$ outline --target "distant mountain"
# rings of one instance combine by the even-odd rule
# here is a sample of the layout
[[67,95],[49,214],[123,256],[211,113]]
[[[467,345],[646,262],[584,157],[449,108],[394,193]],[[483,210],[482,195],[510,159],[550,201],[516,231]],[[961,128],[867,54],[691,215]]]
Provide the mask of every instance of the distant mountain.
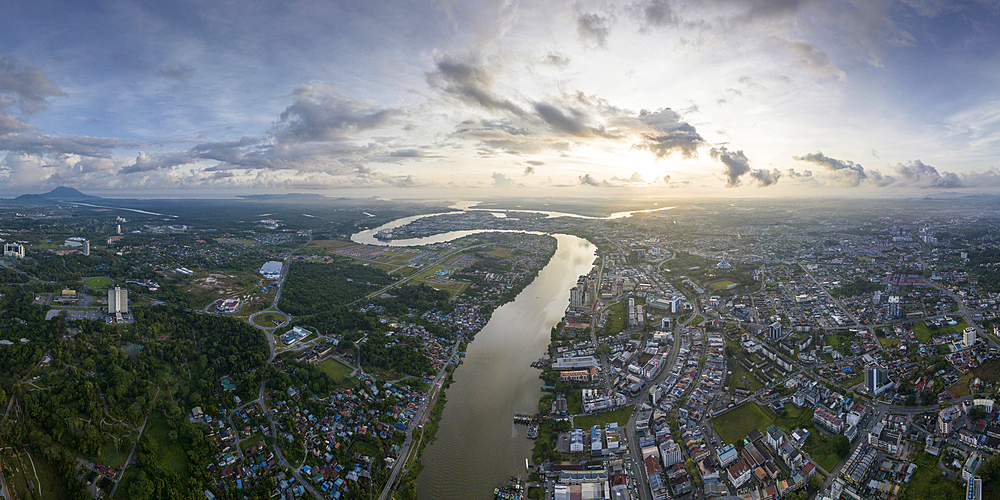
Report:
[[316,193],[289,193],[285,194],[263,194],[241,195],[235,197],[250,201],[277,201],[318,200],[326,198],[324,195]]
[[60,186],[46,193],[40,194],[27,194],[16,197],[14,201],[75,201],[100,200],[100,197],[85,194],[73,188]]

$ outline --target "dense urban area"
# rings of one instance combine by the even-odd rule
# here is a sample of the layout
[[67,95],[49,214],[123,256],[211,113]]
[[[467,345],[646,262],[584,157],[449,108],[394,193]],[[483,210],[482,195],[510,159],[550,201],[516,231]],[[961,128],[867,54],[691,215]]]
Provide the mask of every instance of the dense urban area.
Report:
[[[1000,374],[1000,198],[992,196],[870,200],[545,200],[505,200],[454,209],[452,202],[352,200],[295,195],[222,200],[111,200],[64,189],[0,202],[3,260],[0,269],[0,495],[8,499],[89,498],[166,499],[410,499],[418,497],[422,451],[435,441],[449,388],[475,338],[497,308],[514,300],[554,257],[557,234],[574,235],[596,246],[596,261],[562,297],[566,314],[551,328],[548,347],[531,366],[544,393],[533,412],[497,415],[535,440],[527,466],[493,489],[495,498],[655,500],[671,498],[828,499],[1000,498],[1000,406],[993,408]],[[467,232],[451,240],[407,246],[404,241],[453,231]],[[397,219],[418,215],[399,227],[377,229]],[[367,230],[379,245],[355,242]]]

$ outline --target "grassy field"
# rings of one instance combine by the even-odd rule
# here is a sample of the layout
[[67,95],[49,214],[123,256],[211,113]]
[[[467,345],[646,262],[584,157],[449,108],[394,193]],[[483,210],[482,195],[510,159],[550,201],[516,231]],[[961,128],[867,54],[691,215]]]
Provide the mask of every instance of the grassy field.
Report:
[[916,322],[910,325],[912,328],[915,335],[920,342],[925,343],[932,341],[933,336],[949,335],[949,334],[961,332],[970,325],[963,320],[958,322],[958,324],[954,326],[947,326],[936,329],[931,328],[923,321]]
[[484,252],[488,255],[500,258],[504,258],[504,259],[513,257],[515,255],[511,251],[505,248],[501,247],[497,247],[488,252]]
[[582,393],[577,391],[573,391],[566,395],[567,403],[567,411],[569,415],[578,414],[582,413]]
[[618,422],[619,427],[624,427],[627,423],[633,412],[635,406],[626,406],[613,411],[576,417],[573,418],[573,426],[587,429],[599,423],[602,427],[611,422]]
[[707,287],[712,290],[718,290],[725,289],[731,285],[735,285],[739,283],[732,280],[726,279],[721,279],[723,280],[718,280],[707,283]]
[[755,392],[763,388],[763,384],[748,370],[741,364],[737,362],[734,365],[730,385],[732,387],[740,387]]
[[1000,359],[995,358],[987,360],[977,367],[968,372],[955,384],[949,388],[949,392],[955,397],[962,397],[970,395],[969,385],[976,377],[980,378],[985,382],[995,382],[1000,381]]
[[259,326],[269,328],[277,326],[285,321],[285,317],[279,314],[267,312],[254,316],[253,323]]
[[257,433],[246,439],[241,441],[239,446],[242,451],[244,451],[248,449],[260,441],[264,440],[264,435],[261,433]]
[[336,381],[342,380],[344,378],[350,376],[354,369],[334,359],[327,359],[317,366],[332,379]]
[[694,317],[690,324],[693,325],[698,325],[704,322],[704,317],[699,315]]
[[900,343],[900,339],[892,338],[880,338],[879,341],[883,348],[891,348],[896,346]]
[[840,351],[846,342],[850,343],[848,342],[846,336],[838,335],[825,335],[824,338],[827,345],[832,346],[836,350]]
[[100,277],[96,277],[94,278],[88,278],[83,281],[84,285],[93,289],[97,289],[106,288],[110,287],[113,283],[112,279]]
[[775,418],[775,424],[781,427],[787,432],[791,432],[797,428],[802,426],[803,422],[810,422],[812,418],[813,414],[812,408],[806,407],[800,408],[790,403],[786,403],[784,406],[785,409],[781,416]]
[[717,417],[711,419],[712,424],[723,440],[728,444],[733,444],[742,439],[753,429],[757,429],[762,432],[776,420],[771,411],[753,402],[751,402]]
[[624,302],[619,302],[610,306],[610,309],[605,327],[605,332],[609,335],[616,335],[622,331],[627,324],[626,311],[626,306]]
[[908,498],[912,499],[921,498],[963,499],[965,490],[957,480],[944,476],[937,465],[938,458],[923,451],[922,444],[916,460],[917,469],[910,482],[903,491],[901,498]]
[[811,425],[805,427],[811,433],[803,448],[816,462],[822,468],[827,471],[835,469],[837,465],[844,457],[837,454],[830,442],[831,439]]

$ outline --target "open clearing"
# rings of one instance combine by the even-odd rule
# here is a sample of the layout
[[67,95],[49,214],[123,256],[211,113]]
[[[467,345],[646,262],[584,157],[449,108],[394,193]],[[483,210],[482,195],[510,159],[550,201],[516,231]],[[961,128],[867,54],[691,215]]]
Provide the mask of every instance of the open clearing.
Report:
[[713,290],[720,290],[725,289],[733,285],[737,285],[738,283],[732,280],[726,279],[722,279],[707,283],[707,287]]
[[83,284],[86,286],[93,289],[97,289],[106,288],[110,287],[113,283],[112,279],[101,277],[96,277],[92,278],[84,279]]
[[745,437],[752,429],[757,429],[763,432],[776,420],[773,414],[768,410],[754,402],[750,402],[722,415],[711,419],[712,424],[723,440],[728,444],[733,444]]

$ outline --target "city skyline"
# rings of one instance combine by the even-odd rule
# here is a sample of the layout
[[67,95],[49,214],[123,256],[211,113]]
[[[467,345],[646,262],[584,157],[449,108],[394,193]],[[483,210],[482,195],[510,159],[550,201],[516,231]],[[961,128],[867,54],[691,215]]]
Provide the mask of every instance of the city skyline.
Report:
[[990,1],[810,2],[793,0],[681,2],[655,0],[619,3],[401,2],[355,5],[344,2],[255,2],[232,5],[175,2],[144,5],[130,2],[16,3],[4,8],[0,33],[0,177],[5,177],[4,195],[45,191],[61,184],[104,195],[168,193],[189,195],[316,191],[343,195],[570,196],[652,196],[893,195],[955,190],[995,190],[1000,183],[997,159],[1000,113],[996,41],[999,4]]

